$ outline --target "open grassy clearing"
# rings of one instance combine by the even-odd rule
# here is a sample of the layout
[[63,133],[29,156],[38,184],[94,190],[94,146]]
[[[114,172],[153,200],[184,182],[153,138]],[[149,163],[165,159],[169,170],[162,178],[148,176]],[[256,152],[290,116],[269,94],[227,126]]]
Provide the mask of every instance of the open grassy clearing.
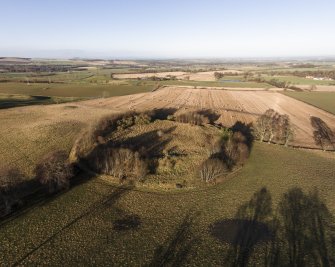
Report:
[[[334,154],[291,149],[273,145],[255,143],[251,156],[244,168],[223,184],[197,190],[163,193],[128,188],[124,189],[109,183],[102,177],[94,179],[73,188],[69,191],[39,205],[11,221],[2,224],[0,233],[1,247],[0,262],[6,264],[64,266],[64,262],[68,265],[91,265],[138,266],[149,265],[158,266],[166,256],[176,264],[191,266],[216,266],[221,265],[227,254],[231,253],[230,246],[220,242],[209,233],[209,226],[218,220],[233,218],[241,204],[249,200],[254,192],[265,186],[270,192],[275,207],[284,192],[295,186],[301,187],[305,192],[317,186],[321,196],[334,215],[335,209]],[[262,245],[258,245],[251,258],[255,265],[262,263]],[[189,214],[194,215],[189,219],[185,218]],[[128,224],[121,223],[128,218]]]
[[46,81],[50,83],[63,83],[77,81],[81,81],[97,74],[97,72],[89,71],[74,71],[70,72],[51,72],[53,73],[45,72],[35,73],[31,72],[19,73],[0,73],[0,80],[8,80],[12,82],[34,83],[35,81],[37,82]]
[[294,98],[312,105],[329,112],[335,114],[335,92],[289,92],[285,91],[287,92],[282,92],[286,95]]

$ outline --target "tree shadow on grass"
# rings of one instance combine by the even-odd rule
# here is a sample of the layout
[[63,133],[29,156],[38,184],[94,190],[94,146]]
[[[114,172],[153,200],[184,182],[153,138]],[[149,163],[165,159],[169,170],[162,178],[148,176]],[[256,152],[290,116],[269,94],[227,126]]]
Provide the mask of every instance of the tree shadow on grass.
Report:
[[266,188],[263,188],[254,194],[251,200],[242,205],[237,211],[235,218],[231,220],[222,220],[217,222],[210,226],[210,233],[216,238],[223,242],[230,244],[230,248],[225,257],[225,263],[230,263],[230,266],[247,266],[251,255],[256,245],[269,240],[273,237],[270,229],[267,224],[267,220],[271,215],[272,211],[271,204],[271,196]]
[[182,266],[186,262],[189,255],[193,247],[199,240],[196,234],[192,232],[191,228],[194,222],[195,214],[187,214],[182,222],[171,236],[164,244],[157,247],[154,253],[153,259],[146,267],[171,266]]
[[135,230],[139,228],[141,224],[141,220],[139,216],[135,214],[125,214],[127,215],[123,215],[120,219],[115,220],[113,223],[113,230],[120,231]]
[[274,222],[275,236],[272,243],[268,245],[266,259],[267,266],[335,266],[335,229],[334,218],[328,209],[326,205],[320,198],[317,191],[315,190],[306,194],[299,188],[292,188],[282,196]]
[[220,241],[230,245],[228,250],[224,257],[224,265],[234,266],[334,266],[335,262],[335,228],[334,219],[327,207],[322,201],[316,191],[306,194],[299,188],[293,188],[286,192],[282,197],[275,212],[272,211],[271,196],[265,187],[255,193],[251,200],[240,206],[237,211],[234,219],[219,221],[210,226],[210,230],[211,234]]
[[166,137],[176,129],[176,125],[167,129],[159,131],[160,130],[155,130],[151,131],[132,137],[126,138],[128,139],[118,141],[114,141],[110,144],[106,144],[115,147],[122,147],[129,148],[135,151],[139,151],[143,156],[152,157],[158,157],[162,155],[162,152],[166,146],[172,139],[171,137]]
[[125,186],[119,187],[114,188],[112,192],[107,196],[103,199],[96,202],[91,205],[82,213],[68,222],[48,237],[42,242],[25,254],[14,263],[13,266],[19,265],[32,254],[43,246],[50,242],[59,235],[74,225],[79,221],[93,213],[101,211],[101,209],[105,209],[106,207],[110,208],[114,206],[118,200],[133,189],[133,187]]

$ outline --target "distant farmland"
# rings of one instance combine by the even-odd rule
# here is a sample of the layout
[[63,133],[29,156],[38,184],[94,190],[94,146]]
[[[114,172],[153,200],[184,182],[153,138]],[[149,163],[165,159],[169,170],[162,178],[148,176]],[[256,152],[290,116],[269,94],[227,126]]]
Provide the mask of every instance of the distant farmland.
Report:
[[91,97],[95,98],[100,97],[116,96],[132,94],[143,92],[147,92],[151,91],[154,87],[154,83],[147,83],[135,84],[138,83],[134,81],[130,82],[124,82],[120,81],[120,82],[112,84],[82,83],[72,83],[56,84],[40,83],[30,84],[13,82],[7,83],[0,83],[0,93],[12,94],[31,95],[49,96],[66,97]]

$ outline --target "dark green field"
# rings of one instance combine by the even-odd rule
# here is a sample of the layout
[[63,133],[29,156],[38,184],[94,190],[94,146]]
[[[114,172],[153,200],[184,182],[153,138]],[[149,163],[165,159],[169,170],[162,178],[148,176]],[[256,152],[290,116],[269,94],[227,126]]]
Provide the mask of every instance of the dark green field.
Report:
[[318,80],[308,79],[304,77],[290,76],[269,76],[264,78],[267,80],[276,79],[280,81],[288,82],[295,85],[334,85],[335,83],[334,81],[326,81]]
[[[334,215],[335,209],[334,154],[290,149],[279,146],[255,143],[251,157],[245,167],[222,184],[210,186],[204,189],[164,192],[145,191],[140,188],[118,187],[102,179],[95,178],[75,187],[63,194],[41,203],[12,220],[2,223],[0,236],[1,242],[0,262],[10,265],[30,265],[69,266],[73,265],[146,266],[175,266],[180,265],[217,266],[229,262],[226,257],[244,252],[233,250],[235,246],[220,242],[209,233],[209,226],[218,220],[234,218],[238,209],[264,186],[269,190],[274,208],[285,192],[293,187],[301,187],[305,193],[317,187],[321,196]],[[257,245],[248,259],[253,266],[264,262],[264,245]]]
[[119,84],[98,84],[82,83],[53,84],[41,83],[28,85],[23,83],[12,83],[0,84],[0,93],[14,94],[31,95],[51,96],[64,97],[93,97],[91,98],[125,95],[151,91],[154,87],[154,83],[145,83],[138,85],[134,81],[129,82],[128,81],[124,82],[120,82]]
[[76,97],[53,97],[38,95],[34,95],[30,96],[30,95],[8,94],[4,94],[0,93],[0,109],[15,107],[31,105],[53,104],[63,103],[68,102],[72,102],[86,99],[88,98]]
[[324,110],[329,112],[335,114],[335,92],[289,92],[285,91],[284,94],[317,107]]

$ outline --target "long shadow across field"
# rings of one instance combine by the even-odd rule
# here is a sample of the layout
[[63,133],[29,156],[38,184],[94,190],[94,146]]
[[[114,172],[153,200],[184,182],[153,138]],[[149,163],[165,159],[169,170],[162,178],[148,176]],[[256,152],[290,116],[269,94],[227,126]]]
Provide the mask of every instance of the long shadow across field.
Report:
[[[107,207],[112,208],[120,198],[133,189],[133,187],[129,186],[125,186],[121,187],[115,187],[108,196],[101,200],[93,204],[81,214],[70,221],[42,242],[37,246],[32,249],[13,264],[13,266],[19,266],[22,262],[39,249],[46,244],[51,241],[57,236],[62,233],[82,219],[91,214],[95,212],[101,208],[104,209]],[[116,210],[119,214],[122,211],[116,208]]]
[[173,266],[182,266],[186,261],[191,252],[192,248],[200,241],[196,234],[192,232],[191,228],[194,223],[195,217],[196,215],[189,213],[184,218],[182,222],[164,244],[157,247],[154,253],[154,256],[152,260],[146,267]]
[[228,250],[224,256],[224,265],[240,267],[251,266],[334,266],[335,262],[335,254],[334,250],[335,240],[335,228],[334,219],[327,207],[320,199],[316,191],[306,194],[299,188],[292,188],[282,196],[277,209],[273,212],[271,201],[271,193],[265,188],[260,189],[250,200],[238,208],[235,218],[230,220],[222,220],[217,222],[210,226],[210,231],[213,236],[223,242],[230,245]]

